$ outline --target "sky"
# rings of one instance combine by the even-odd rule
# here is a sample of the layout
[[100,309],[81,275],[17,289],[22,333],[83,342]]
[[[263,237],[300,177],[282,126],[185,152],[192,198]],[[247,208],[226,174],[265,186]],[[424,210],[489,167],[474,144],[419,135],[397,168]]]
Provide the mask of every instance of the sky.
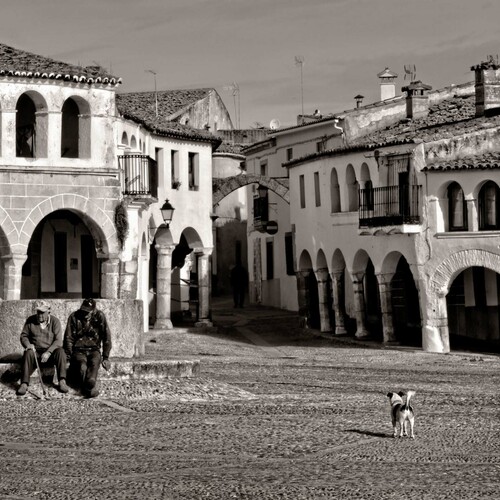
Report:
[[0,43],[69,63],[85,66],[99,64],[124,80],[118,92],[153,91],[156,83],[157,90],[207,88],[215,88],[224,101],[235,125],[245,129],[268,124],[276,118],[282,126],[295,125],[298,113],[312,114],[317,108],[324,114],[355,108],[354,95],[365,95],[363,105],[380,100],[380,84],[376,74],[388,67],[399,75],[396,84],[397,94],[406,83],[404,65],[416,65],[417,78],[437,89],[474,80],[470,67],[500,53],[500,1],[496,0],[3,0],[0,21]]

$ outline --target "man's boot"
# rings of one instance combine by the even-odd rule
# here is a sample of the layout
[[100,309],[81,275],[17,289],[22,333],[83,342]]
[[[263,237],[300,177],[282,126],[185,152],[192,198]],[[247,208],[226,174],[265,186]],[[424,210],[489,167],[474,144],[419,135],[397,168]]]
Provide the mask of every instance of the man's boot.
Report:
[[65,379],[60,379],[59,382],[59,391],[62,393],[67,393],[68,391],[68,387]]
[[19,396],[24,396],[26,393],[28,388],[28,384],[23,382],[17,390],[16,394]]

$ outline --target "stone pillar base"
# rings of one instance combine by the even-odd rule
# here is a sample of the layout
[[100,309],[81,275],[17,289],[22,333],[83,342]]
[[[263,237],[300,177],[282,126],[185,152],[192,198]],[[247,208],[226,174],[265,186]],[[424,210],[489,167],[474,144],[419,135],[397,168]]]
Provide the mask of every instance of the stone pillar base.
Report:
[[168,330],[173,329],[173,325],[170,319],[160,318],[162,319],[157,319],[154,325],[154,329],[163,329]]
[[359,330],[355,332],[355,337],[359,339],[364,339],[370,337],[370,335],[369,331],[365,330]]
[[213,325],[213,324],[210,320],[206,319],[202,319],[194,324],[195,327],[212,327]]
[[346,335],[348,333],[346,329],[342,326],[340,326],[335,328],[335,335]]

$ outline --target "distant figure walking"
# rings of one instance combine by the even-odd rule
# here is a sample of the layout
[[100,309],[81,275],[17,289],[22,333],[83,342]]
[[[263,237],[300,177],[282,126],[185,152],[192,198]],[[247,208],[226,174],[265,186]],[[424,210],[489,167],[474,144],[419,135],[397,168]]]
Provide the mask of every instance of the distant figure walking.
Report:
[[248,275],[246,270],[239,261],[232,270],[231,273],[231,285],[233,292],[234,308],[243,307],[248,281]]

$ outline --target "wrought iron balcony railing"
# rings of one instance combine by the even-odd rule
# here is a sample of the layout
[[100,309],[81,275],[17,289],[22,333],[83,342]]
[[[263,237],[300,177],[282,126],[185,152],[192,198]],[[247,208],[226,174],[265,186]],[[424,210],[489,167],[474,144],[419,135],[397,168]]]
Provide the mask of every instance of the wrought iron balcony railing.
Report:
[[359,227],[366,227],[409,224],[420,224],[420,218],[419,211],[420,205],[421,185],[401,185],[375,188],[359,189]]
[[148,156],[139,154],[118,156],[120,167],[123,173],[123,184],[122,189],[124,195],[133,196],[151,196],[156,198],[158,193],[158,175],[157,162]]

